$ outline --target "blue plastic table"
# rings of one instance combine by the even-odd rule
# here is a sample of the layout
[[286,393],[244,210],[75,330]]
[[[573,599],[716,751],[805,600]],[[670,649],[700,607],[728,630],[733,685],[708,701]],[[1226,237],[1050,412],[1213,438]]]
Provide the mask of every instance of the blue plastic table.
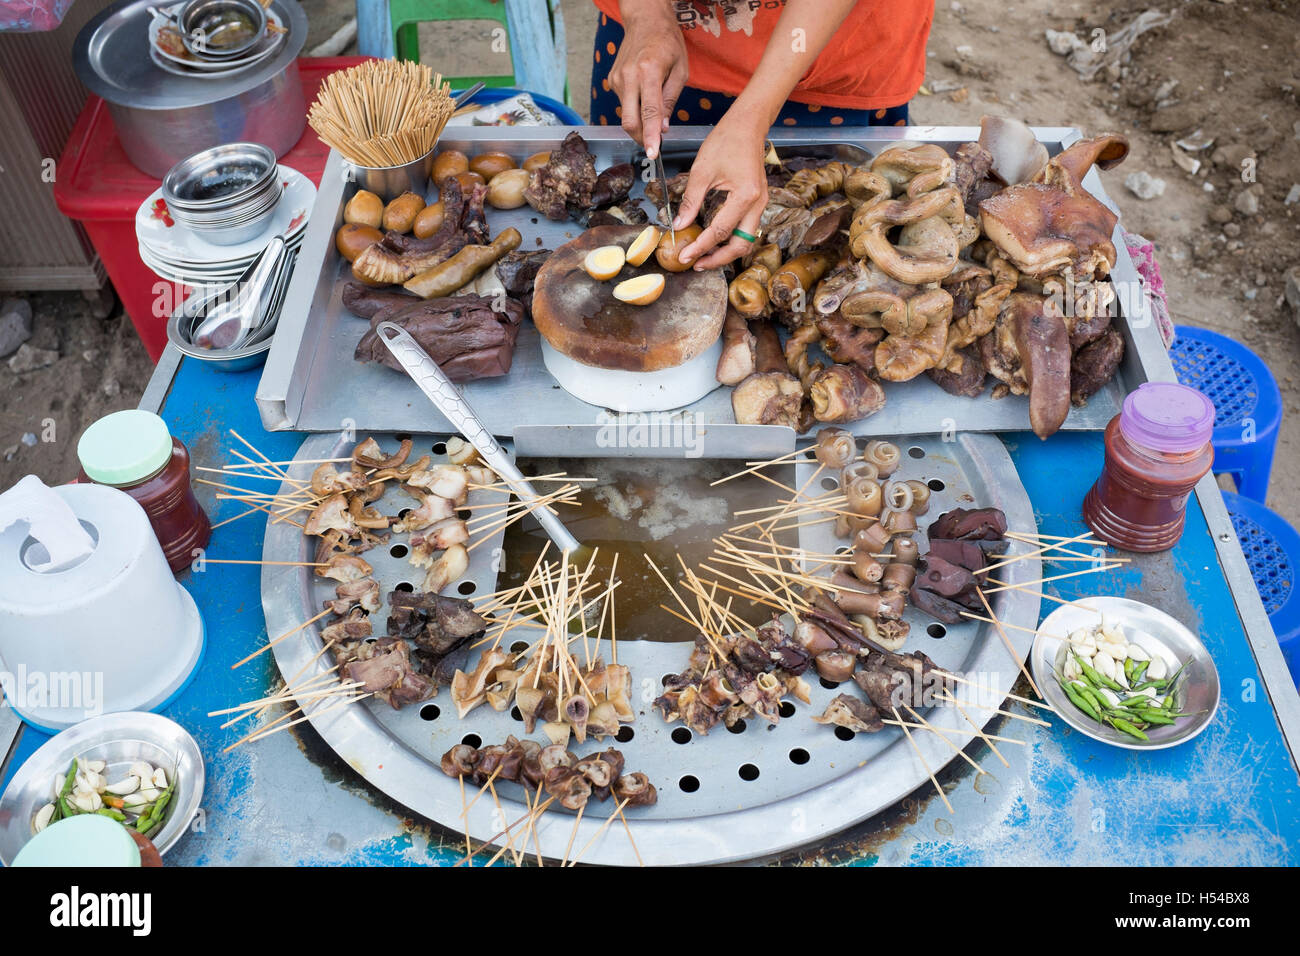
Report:
[[[1028,746],[1001,747],[1012,766],[1006,768],[980,743],[969,750],[986,775],[955,759],[938,775],[956,812],[950,817],[929,783],[895,806],[827,843],[785,856],[783,860],[907,864],[1081,865],[1135,862],[1131,847],[1142,847],[1136,862],[1159,866],[1300,864],[1300,781],[1292,756],[1300,746],[1300,707],[1214,485],[1206,481],[1189,508],[1187,532],[1172,553],[1137,559],[1106,581],[1106,591],[1159,605],[1199,634],[1216,660],[1224,692],[1214,724],[1189,744],[1163,751],[1135,752],[1111,748],[1079,735],[1054,718],[1050,729],[1000,717],[990,731],[1027,740]],[[207,786],[197,823],[168,856],[168,864],[367,865],[447,864],[457,860],[459,836],[417,817],[370,788],[305,725],[222,754],[240,735],[206,713],[262,695],[277,677],[269,654],[234,672],[229,665],[266,641],[257,566],[209,565],[205,572],[180,578],[196,599],[208,629],[208,653],[196,680],[165,713],[193,733],[207,760]],[[262,432],[253,397],[260,370],[234,374],[214,373],[168,350],[141,405],[160,411],[200,465],[227,464],[232,427],[275,460],[293,458],[303,435]],[[1042,533],[1072,536],[1084,532],[1077,508],[1101,464],[1100,434],[1062,433],[1043,443],[1030,434],[1003,435],[1030,497]],[[259,514],[218,528],[209,549],[210,556],[260,558],[264,520]],[[24,728],[8,760],[4,779],[47,738]],[[1095,576],[1047,586],[1066,599],[1099,588]],[[239,503],[206,496],[214,522],[245,509]]]

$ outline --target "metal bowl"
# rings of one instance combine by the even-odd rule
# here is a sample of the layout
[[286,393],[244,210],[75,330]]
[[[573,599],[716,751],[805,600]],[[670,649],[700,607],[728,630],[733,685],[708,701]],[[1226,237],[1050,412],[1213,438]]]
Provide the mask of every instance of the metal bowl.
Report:
[[[1057,608],[1041,623],[1029,656],[1035,681],[1062,720],[1085,735],[1105,743],[1132,750],[1150,750],[1170,748],[1194,738],[1213,720],[1221,697],[1218,672],[1206,647],[1189,629],[1167,613],[1143,603],[1125,598],[1103,596],[1083,599]],[[1076,708],[1059,686],[1053,674],[1063,668],[1068,646],[1060,639],[1076,629],[1092,627],[1100,623],[1099,610],[1107,620],[1121,625],[1129,642],[1138,644],[1151,655],[1163,657],[1171,675],[1184,661],[1188,662],[1175,689],[1177,710],[1191,714],[1168,726],[1151,726],[1144,731],[1150,739],[1145,743],[1106,725],[1097,724]]]
[[[234,58],[248,51],[259,41],[266,30],[266,15],[261,5],[253,0],[189,0],[179,13],[178,20],[182,37],[187,49],[196,56],[210,60],[218,60]],[[209,38],[218,36],[221,25],[234,18],[241,18],[247,21],[250,32],[244,39],[229,43],[214,44]]]
[[9,867],[19,851],[32,837],[31,823],[37,811],[51,799],[52,782],[57,775],[65,774],[75,757],[104,760],[108,765],[104,775],[112,782],[125,776],[131,764],[140,759],[179,775],[176,788],[163,826],[152,839],[161,854],[165,854],[187,830],[200,805],[205,783],[204,763],[198,745],[187,731],[176,723],[157,714],[141,712],[120,712],[87,719],[53,737],[19,767],[0,799],[0,862]]
[[275,181],[278,171],[275,153],[266,146],[256,143],[232,143],[204,149],[176,163],[162,179],[162,196],[169,209],[214,215],[235,212],[262,194],[269,184]]
[[279,316],[271,321],[270,327],[260,332],[252,343],[236,350],[204,349],[192,343],[190,336],[202,305],[210,295],[195,293],[173,312],[167,324],[168,341],[187,357],[204,362],[210,367],[219,371],[232,372],[247,370],[264,364],[274,338],[274,325]]

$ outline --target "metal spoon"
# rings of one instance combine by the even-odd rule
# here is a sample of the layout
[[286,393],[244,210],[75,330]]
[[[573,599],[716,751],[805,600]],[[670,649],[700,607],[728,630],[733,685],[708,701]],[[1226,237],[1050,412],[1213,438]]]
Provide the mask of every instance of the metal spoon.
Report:
[[221,300],[210,308],[205,302],[191,337],[192,344],[204,348],[212,348],[230,351],[237,349],[253,329],[265,320],[271,292],[279,275],[286,248],[284,234],[273,238],[236,282],[212,298]]

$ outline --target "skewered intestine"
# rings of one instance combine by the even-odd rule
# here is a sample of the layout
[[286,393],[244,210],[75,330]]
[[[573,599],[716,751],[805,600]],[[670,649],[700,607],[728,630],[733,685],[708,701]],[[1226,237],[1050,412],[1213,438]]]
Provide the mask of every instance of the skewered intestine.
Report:
[[841,469],[853,461],[857,454],[856,442],[852,434],[845,429],[833,427],[829,427],[818,430],[814,452],[819,463],[829,468]]

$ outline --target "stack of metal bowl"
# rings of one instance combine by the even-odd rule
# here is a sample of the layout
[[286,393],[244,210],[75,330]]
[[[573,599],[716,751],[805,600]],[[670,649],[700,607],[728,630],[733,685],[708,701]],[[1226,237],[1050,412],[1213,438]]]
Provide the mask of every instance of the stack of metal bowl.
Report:
[[266,228],[282,195],[282,185],[274,152],[265,146],[254,143],[234,143],[209,148],[184,159],[169,170],[162,182],[162,197],[173,218],[214,245],[236,245],[261,234]]

